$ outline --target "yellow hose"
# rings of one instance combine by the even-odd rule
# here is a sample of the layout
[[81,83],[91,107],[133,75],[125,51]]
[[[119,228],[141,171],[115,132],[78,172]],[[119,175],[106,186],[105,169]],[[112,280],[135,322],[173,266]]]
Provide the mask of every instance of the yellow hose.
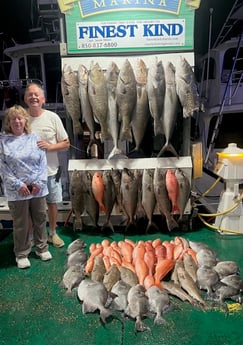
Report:
[[208,227],[219,232],[225,232],[239,235],[243,235],[243,232],[238,232],[240,231],[235,230],[220,228],[216,226],[212,225],[205,221],[202,217],[214,217],[226,214],[230,212],[236,208],[242,200],[243,198],[243,194],[242,192],[240,196],[233,206],[226,210],[225,211],[213,214],[197,213],[199,214],[197,214],[200,220]]
[[208,227],[219,232],[225,232],[239,235],[243,235],[243,232],[235,231],[237,230],[226,229],[220,228],[215,226],[208,223],[202,218],[200,214],[198,214],[199,219]]
[[212,214],[198,213],[202,216],[207,217],[214,217],[223,215],[229,213],[235,209],[239,204],[243,198],[243,192],[241,195],[235,203],[235,204],[228,209],[224,211],[218,213]]
[[207,190],[202,194],[198,197],[193,200],[196,201],[205,196],[216,186],[221,179],[221,177],[218,177],[216,181],[210,186],[208,190]]

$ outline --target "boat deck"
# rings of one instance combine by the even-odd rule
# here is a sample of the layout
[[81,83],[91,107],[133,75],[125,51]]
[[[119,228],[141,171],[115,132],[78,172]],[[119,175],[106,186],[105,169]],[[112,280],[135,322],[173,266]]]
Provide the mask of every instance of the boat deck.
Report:
[[[64,296],[65,290],[59,286],[65,271],[66,253],[66,248],[75,239],[82,238],[88,246],[93,242],[100,243],[105,237],[114,242],[125,238],[124,233],[118,231],[113,234],[103,234],[86,230],[82,232],[74,232],[71,225],[65,227],[61,224],[57,230],[65,241],[65,247],[58,248],[49,247],[54,259],[48,262],[41,262],[33,251],[30,255],[31,267],[25,270],[19,270],[16,265],[13,250],[12,232],[7,230],[0,230],[1,239],[0,244],[1,259],[0,264],[0,345],[6,345],[73,345],[82,344],[123,345],[127,344],[168,345],[191,345],[239,345],[243,344],[243,336],[242,332],[243,318],[242,306],[235,302],[227,301],[231,311],[227,314],[224,310],[217,308],[205,311],[198,309],[187,303],[172,297],[172,302],[175,308],[164,315],[167,322],[167,326],[154,325],[152,317],[145,318],[144,322],[150,327],[151,331],[135,333],[134,326],[134,321],[123,318],[122,314],[118,312],[108,319],[106,324],[101,324],[98,313],[82,315],[81,305],[74,290],[71,297]],[[243,273],[243,236],[223,235],[199,226],[195,231],[167,234],[169,233],[137,234],[126,234],[126,237],[136,241],[140,239],[145,240],[158,238],[170,240],[179,235],[193,241],[199,241],[209,245],[215,250],[221,260],[235,260]]]

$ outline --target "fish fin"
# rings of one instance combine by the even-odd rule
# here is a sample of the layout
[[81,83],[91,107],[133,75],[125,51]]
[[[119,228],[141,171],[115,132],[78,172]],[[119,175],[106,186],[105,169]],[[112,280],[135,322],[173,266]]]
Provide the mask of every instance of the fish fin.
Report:
[[162,148],[157,156],[157,157],[161,157],[164,152],[169,151],[176,157],[179,159],[179,156],[172,144],[168,143],[166,143]]
[[105,304],[105,308],[109,308],[111,305],[113,301],[117,296],[118,298],[118,295],[110,291],[109,290],[107,300]]
[[200,108],[199,106],[195,106],[193,109],[189,109],[189,111],[185,108],[183,108],[183,118],[188,118],[193,116],[194,112],[197,112],[198,113],[200,109]]

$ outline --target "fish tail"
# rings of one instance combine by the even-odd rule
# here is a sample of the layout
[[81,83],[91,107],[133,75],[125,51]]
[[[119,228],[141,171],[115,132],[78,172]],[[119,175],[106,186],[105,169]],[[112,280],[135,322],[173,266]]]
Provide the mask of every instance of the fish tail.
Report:
[[129,152],[129,157],[134,157],[132,156],[137,157],[146,157],[146,156],[143,150],[139,147],[135,147],[134,149]]
[[112,311],[108,309],[104,308],[100,311],[100,317],[103,323],[105,323],[107,318],[112,315]]
[[111,139],[111,135],[110,134],[107,130],[103,128],[102,130],[101,128],[101,132],[100,137],[102,143],[106,140],[107,140]]
[[155,280],[155,284],[154,285],[158,287],[158,288],[162,290],[163,288],[161,281],[159,281]]
[[154,124],[154,132],[155,136],[162,134],[164,134],[164,132],[162,124],[160,121],[156,121]]
[[162,148],[157,156],[157,157],[161,157],[164,153],[164,152],[168,151],[172,153],[175,157],[179,158],[179,156],[175,149],[171,143],[166,143]]
[[118,158],[127,158],[127,157],[123,152],[122,150],[116,147],[114,147],[110,153],[108,157],[108,159],[111,159],[115,157],[116,156],[122,156]]
[[150,332],[150,327],[145,324],[141,319],[140,317],[136,319],[135,324],[135,331],[138,332],[142,332],[146,330],[149,330]]
[[75,123],[75,125],[73,122],[73,131],[74,135],[83,135],[83,129],[81,123],[77,122],[79,123]]
[[167,323],[165,319],[160,315],[156,315],[154,319],[154,324],[157,325],[166,325]]
[[99,206],[99,211],[106,213],[106,208],[104,204],[102,203],[100,203]]
[[180,215],[178,221],[178,222],[182,222],[183,220],[183,212],[180,211]]
[[110,228],[114,233],[114,228],[110,220],[107,220],[103,225],[101,229],[102,230],[106,229],[104,228]]
[[82,221],[75,221],[74,224],[74,230],[77,231],[75,230],[80,230],[80,232],[83,228],[82,223]]
[[180,214],[181,212],[180,211],[180,207],[179,209],[178,205],[173,205],[172,209],[172,213],[175,214]]
[[179,226],[175,219],[172,217],[169,219],[168,218],[166,219],[168,230],[171,231],[176,228],[179,228]]
[[95,144],[98,146],[100,146],[99,141],[96,139],[91,139],[88,144],[87,149],[86,151],[88,156],[92,155],[91,154],[91,147]]
[[69,297],[72,296],[72,292],[69,288],[65,293],[65,296]]
[[131,128],[127,129],[123,128],[121,131],[120,135],[120,139],[121,141],[125,141],[125,140],[130,142],[134,141],[132,139],[132,135]]
[[134,220],[133,221],[129,221],[125,229],[125,232],[128,232],[130,229],[135,228],[136,228],[136,224]]
[[146,233],[148,233],[151,228],[153,228],[157,231],[159,231],[159,228],[158,227],[154,222],[150,221],[149,222],[146,228]]

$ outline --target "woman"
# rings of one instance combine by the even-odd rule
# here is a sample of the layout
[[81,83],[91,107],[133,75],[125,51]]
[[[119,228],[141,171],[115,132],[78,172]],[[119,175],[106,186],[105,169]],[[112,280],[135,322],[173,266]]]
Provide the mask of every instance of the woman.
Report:
[[52,257],[48,249],[46,227],[46,202],[45,198],[48,193],[47,184],[47,164],[45,151],[41,149],[37,146],[38,136],[30,131],[28,115],[25,109],[19,105],[15,105],[7,110],[5,115],[3,129],[4,133],[0,136],[0,174],[3,181],[4,191],[8,201],[9,208],[13,221],[14,251],[18,268],[25,268],[30,267],[30,262],[28,256],[32,249],[29,233],[29,218],[32,223],[34,240],[36,248],[36,254],[44,261],[50,260]]

